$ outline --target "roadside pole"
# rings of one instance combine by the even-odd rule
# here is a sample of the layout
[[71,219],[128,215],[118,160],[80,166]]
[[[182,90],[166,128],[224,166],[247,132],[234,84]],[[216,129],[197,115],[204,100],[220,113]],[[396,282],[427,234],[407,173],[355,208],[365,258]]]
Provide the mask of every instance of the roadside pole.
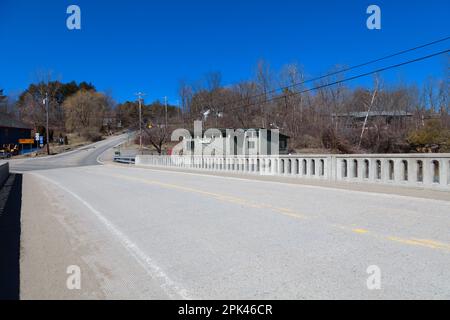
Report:
[[168,120],[168,103],[167,99],[168,100],[167,96],[164,97],[165,103],[165,130],[167,130]]
[[50,144],[49,137],[49,109],[48,96],[48,92],[46,92],[45,104],[46,108],[46,134],[47,150],[47,154],[50,155],[50,149],[49,142]]
[[141,97],[139,97],[139,123],[140,139],[140,145],[139,149],[142,156],[143,151],[142,146],[142,106]]
[[138,92],[136,95],[138,96],[139,106],[139,125],[140,136],[139,138],[140,144],[139,151],[140,149],[140,154],[143,155],[143,146],[142,139],[143,135],[142,126],[142,98],[145,94],[141,92]]

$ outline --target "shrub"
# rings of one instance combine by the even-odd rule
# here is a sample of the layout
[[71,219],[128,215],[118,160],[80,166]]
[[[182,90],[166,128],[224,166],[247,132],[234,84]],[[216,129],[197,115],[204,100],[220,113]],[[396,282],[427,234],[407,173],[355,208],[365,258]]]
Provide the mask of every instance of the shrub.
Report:
[[440,120],[435,119],[427,122],[423,128],[414,131],[408,136],[407,140],[411,147],[419,151],[424,149],[431,149],[436,151],[445,152],[450,151],[450,130],[444,127]]
[[98,130],[90,129],[83,129],[81,133],[81,136],[87,140],[93,142],[97,142],[102,140],[102,136]]

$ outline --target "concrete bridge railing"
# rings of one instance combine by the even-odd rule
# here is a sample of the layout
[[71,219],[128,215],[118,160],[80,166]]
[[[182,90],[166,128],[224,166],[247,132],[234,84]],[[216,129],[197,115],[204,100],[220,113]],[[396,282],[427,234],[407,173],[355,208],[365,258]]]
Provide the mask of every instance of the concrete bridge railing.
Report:
[[0,188],[3,186],[4,182],[8,179],[9,175],[9,163],[5,162],[0,162]]
[[181,168],[219,172],[230,172],[242,174],[251,174],[281,176],[305,179],[312,179],[329,181],[367,183],[443,190],[450,191],[450,154],[373,154],[369,155],[296,155],[274,156],[246,156],[225,157],[203,156],[136,156],[136,165],[145,166]]

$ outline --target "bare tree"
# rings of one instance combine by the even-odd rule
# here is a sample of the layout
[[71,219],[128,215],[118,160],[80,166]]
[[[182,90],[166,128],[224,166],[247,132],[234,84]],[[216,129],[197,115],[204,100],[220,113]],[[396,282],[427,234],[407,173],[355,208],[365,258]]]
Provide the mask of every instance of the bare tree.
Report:
[[104,123],[105,112],[108,111],[108,101],[107,97],[100,93],[82,90],[66,99],[63,105],[66,117],[66,126],[69,131],[76,132],[90,139],[98,139],[100,130],[101,130]]
[[261,123],[262,128],[267,128],[269,123],[267,117],[266,109],[265,107],[269,98],[269,93],[272,88],[272,73],[270,67],[266,61],[260,60],[257,65],[256,76],[256,80],[258,91],[261,96],[259,100],[260,109]]
[[160,155],[162,154],[163,150],[163,145],[167,142],[170,137],[170,133],[168,129],[163,125],[156,125],[156,126],[149,128],[145,128],[144,130],[143,143],[146,145],[152,145]]
[[362,140],[367,129],[367,124],[369,117],[370,114],[374,106],[377,96],[379,92],[379,80],[378,76],[375,76],[374,81],[374,87],[372,91],[370,101],[366,101],[367,112],[364,121],[362,128],[361,134],[359,140],[357,150],[359,151],[361,147]]
[[284,67],[281,72],[281,79],[280,83],[282,87],[286,88],[283,93],[286,96],[284,101],[286,108],[284,115],[283,123],[285,123],[291,138],[296,139],[301,135],[304,117],[304,98],[307,94],[298,94],[305,89],[304,82],[305,78],[303,70],[296,64],[289,64]]
[[191,111],[191,106],[193,95],[193,90],[191,86],[187,84],[187,82],[183,80],[181,80],[179,86],[179,95],[181,100],[181,104],[182,110],[184,114],[189,114]]
[[437,102],[436,99],[436,91],[435,80],[431,77],[430,76],[424,84],[423,93],[423,99],[425,107],[429,107],[427,108],[434,114],[436,111]]
[[205,75],[206,85],[207,90],[211,92],[213,92],[221,88],[222,80],[222,76],[220,72],[210,72]]

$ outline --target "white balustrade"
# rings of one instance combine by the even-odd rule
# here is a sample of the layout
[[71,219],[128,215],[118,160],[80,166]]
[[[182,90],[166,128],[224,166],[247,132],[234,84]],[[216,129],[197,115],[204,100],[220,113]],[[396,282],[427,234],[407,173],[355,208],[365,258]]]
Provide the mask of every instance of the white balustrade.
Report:
[[417,187],[450,191],[450,154],[372,154],[368,155],[294,155],[272,156],[228,156],[224,157],[202,156],[136,156],[136,165],[141,166],[170,167],[218,172],[231,172],[240,174],[269,175],[305,179],[312,179],[328,181],[367,183],[412,187]]

